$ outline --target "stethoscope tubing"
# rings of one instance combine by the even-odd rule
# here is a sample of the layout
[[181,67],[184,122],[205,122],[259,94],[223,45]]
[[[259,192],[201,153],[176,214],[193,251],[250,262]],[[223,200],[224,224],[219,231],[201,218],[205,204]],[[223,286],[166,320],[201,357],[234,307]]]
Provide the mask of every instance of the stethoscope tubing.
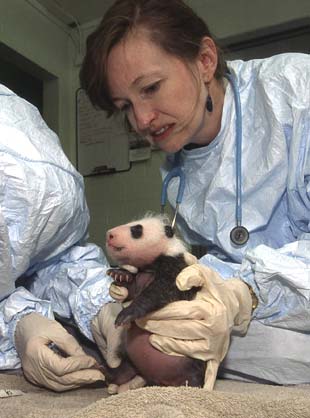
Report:
[[169,172],[166,176],[163,182],[162,188],[161,199],[161,206],[165,206],[167,199],[167,190],[170,180],[175,177],[179,177],[179,184],[177,196],[176,201],[177,204],[180,204],[182,202],[185,188],[185,175],[181,167],[177,166],[172,169]]
[[225,77],[229,80],[233,90],[234,96],[235,108],[236,116],[235,121],[236,119],[236,225],[238,226],[242,225],[242,163],[242,134],[243,136],[242,127],[242,118],[240,96],[235,79],[230,73],[226,73]]
[[[242,129],[242,116],[240,96],[236,79],[232,74],[227,72],[225,76],[229,81],[232,87],[235,105],[236,119],[236,210],[235,208],[236,226],[231,231],[230,236],[232,243],[239,246],[243,245],[248,241],[249,233],[246,228],[242,226],[242,138],[243,134]],[[172,178],[179,177],[179,186],[176,201],[176,207],[172,226],[173,228],[179,206],[182,201],[185,188],[185,175],[180,165],[180,152],[178,152],[175,157],[175,166],[166,176],[163,182],[161,197],[161,205],[162,213],[166,202],[168,185]]]

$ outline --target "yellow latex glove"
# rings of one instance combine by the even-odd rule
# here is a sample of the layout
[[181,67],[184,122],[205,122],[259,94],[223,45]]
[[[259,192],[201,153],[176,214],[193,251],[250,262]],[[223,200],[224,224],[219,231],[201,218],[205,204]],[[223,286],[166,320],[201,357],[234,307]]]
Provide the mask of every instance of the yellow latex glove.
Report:
[[[20,357],[24,374],[27,379],[34,384],[45,387],[57,392],[61,392],[99,381],[104,381],[105,377],[99,370],[95,369],[97,363],[95,359],[84,352],[73,336],[68,333],[57,321],[49,319],[37,313],[32,313],[23,317],[17,324],[15,334],[15,343],[16,349]],[[57,354],[48,346],[53,342],[67,357]]]
[[229,346],[231,330],[237,330],[242,334],[246,333],[251,318],[252,306],[252,298],[248,286],[239,279],[224,280],[214,271],[207,267],[197,263],[185,268],[177,277],[176,284],[180,290],[187,290],[195,286],[201,287],[193,301],[174,302],[142,319],[135,321],[138,325],[154,334],[150,337],[150,341],[153,346],[161,351],[171,355],[182,355],[202,360],[207,362],[204,387],[209,390],[213,389],[219,365],[226,355]]
[[[123,347],[124,333],[126,333],[127,328],[122,326],[115,328],[115,320],[118,314],[123,308],[120,303],[108,303],[102,307],[98,313],[92,321],[91,326],[92,333],[97,345],[108,365],[112,368],[116,368],[120,365],[122,358],[119,354],[124,350],[119,348]],[[123,384],[119,385],[113,383],[109,384],[107,389],[109,394],[115,394],[124,392],[128,390],[135,389],[145,386],[146,382],[141,376],[137,375],[131,380]]]
[[108,303],[103,306],[91,322],[91,331],[96,343],[108,365],[113,368],[115,368],[119,366],[122,360],[119,354],[122,343],[124,331],[123,327],[115,328],[115,320],[119,312],[123,309],[121,303]]
[[121,303],[125,301],[127,299],[128,295],[128,291],[126,287],[118,286],[117,284],[113,283],[110,285],[109,292],[110,296],[117,302]]

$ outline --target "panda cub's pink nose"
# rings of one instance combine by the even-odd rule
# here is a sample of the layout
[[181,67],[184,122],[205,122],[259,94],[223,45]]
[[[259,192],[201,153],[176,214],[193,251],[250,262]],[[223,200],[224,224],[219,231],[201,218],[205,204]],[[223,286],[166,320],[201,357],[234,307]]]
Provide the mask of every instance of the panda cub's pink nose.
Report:
[[106,240],[109,244],[115,237],[115,234],[111,231],[113,230],[109,230],[110,231],[107,231],[106,236]]

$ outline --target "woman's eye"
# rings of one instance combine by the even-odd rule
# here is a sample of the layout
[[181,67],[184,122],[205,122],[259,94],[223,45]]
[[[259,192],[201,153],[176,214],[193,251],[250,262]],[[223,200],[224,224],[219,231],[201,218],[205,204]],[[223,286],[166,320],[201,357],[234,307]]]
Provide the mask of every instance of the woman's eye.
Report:
[[128,112],[130,108],[130,103],[127,103],[123,104],[123,105],[119,107],[119,110],[122,112]]
[[151,94],[155,92],[159,89],[160,85],[160,82],[155,82],[157,83],[154,83],[144,88],[143,90],[145,94]]

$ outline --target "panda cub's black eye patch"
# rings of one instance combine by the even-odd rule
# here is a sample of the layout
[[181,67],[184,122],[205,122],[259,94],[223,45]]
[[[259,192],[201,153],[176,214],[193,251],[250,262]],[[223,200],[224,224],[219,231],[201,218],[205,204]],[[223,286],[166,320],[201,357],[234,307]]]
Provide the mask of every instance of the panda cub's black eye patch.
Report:
[[165,233],[168,238],[173,238],[174,234],[173,228],[171,226],[167,225],[165,227]]
[[138,225],[131,226],[130,229],[132,238],[137,239],[141,238],[143,233],[143,226],[140,224],[136,224]]

